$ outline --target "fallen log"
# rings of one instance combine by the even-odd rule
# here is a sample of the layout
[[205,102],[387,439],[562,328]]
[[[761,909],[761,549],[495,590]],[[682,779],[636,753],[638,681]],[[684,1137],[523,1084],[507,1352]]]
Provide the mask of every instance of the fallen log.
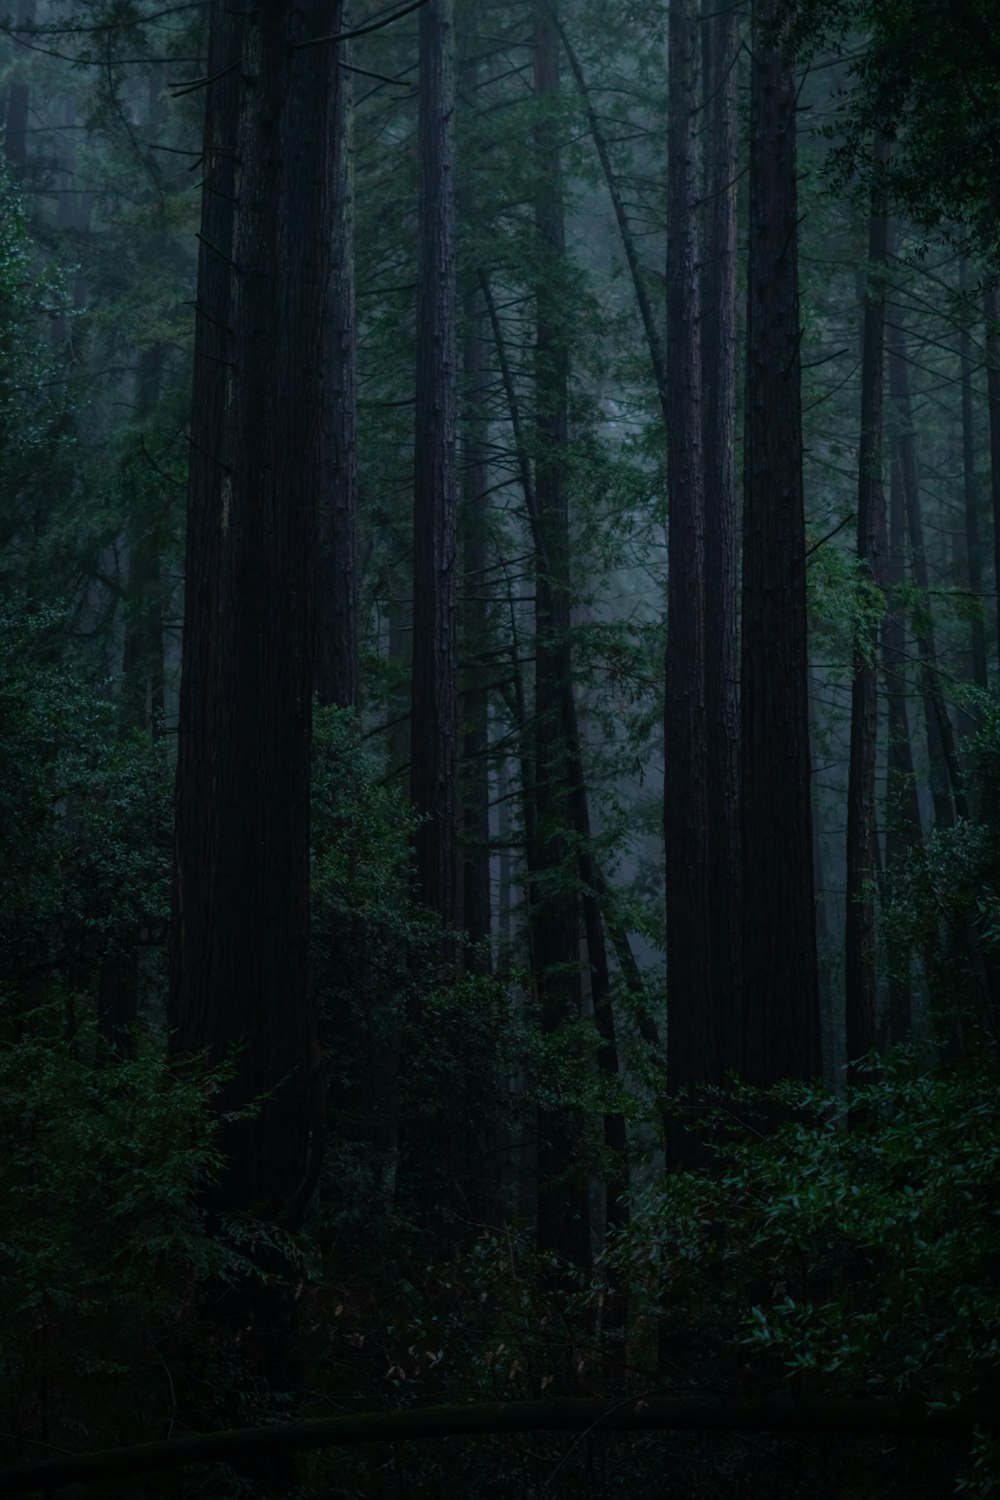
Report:
[[112,1481],[140,1474],[282,1451],[394,1441],[546,1431],[594,1432],[652,1430],[715,1430],[872,1435],[968,1441],[977,1427],[998,1424],[998,1413],[990,1408],[969,1407],[941,1410],[913,1400],[795,1399],[770,1398],[715,1402],[633,1397],[617,1401],[571,1398],[416,1408],[411,1410],[340,1415],[280,1425],[221,1431],[46,1460],[0,1470],[0,1496],[15,1496],[72,1485]]

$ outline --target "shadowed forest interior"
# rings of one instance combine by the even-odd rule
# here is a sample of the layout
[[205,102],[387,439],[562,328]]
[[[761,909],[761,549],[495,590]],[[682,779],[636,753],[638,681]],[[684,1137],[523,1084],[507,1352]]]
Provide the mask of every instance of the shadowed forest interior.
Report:
[[1000,1491],[1000,15],[989,0],[6,0],[0,37],[0,1494],[530,1500],[990,1498]]

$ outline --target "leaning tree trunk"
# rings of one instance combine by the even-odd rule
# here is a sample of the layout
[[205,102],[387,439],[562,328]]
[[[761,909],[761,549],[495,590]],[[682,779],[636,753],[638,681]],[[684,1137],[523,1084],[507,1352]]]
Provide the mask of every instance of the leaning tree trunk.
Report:
[[744,888],[743,941],[747,1077],[763,1085],[787,1076],[817,1078],[821,1068],[810,784],[805,544],[803,501],[797,244],[796,87],[791,56],[776,31],[783,10],[778,0],[754,0],[751,84],[750,172],[741,681],[741,752]]
[[[214,9],[206,145],[208,176],[203,223],[191,486],[179,740],[170,1012],[173,1051],[229,1067],[216,1099],[229,1117],[219,1137],[227,1162],[215,1196],[222,1207],[296,1224],[314,1183],[322,1130],[316,1022],[309,981],[309,802],[318,496],[321,482],[324,307],[330,275],[333,48],[307,45],[328,27],[331,9],[321,0],[276,0],[265,9],[238,16],[220,1]],[[228,165],[237,149],[236,179]]]
[[[859,642],[854,648],[847,818],[845,964],[847,1075],[853,1078],[855,1065],[875,1047],[875,883],[878,858],[876,821],[877,669],[874,643]],[[880,550],[886,526],[882,469],[882,433],[885,309],[884,279],[888,247],[888,233],[883,183],[877,176],[872,188],[863,335],[861,425],[859,452],[857,551],[861,580],[871,585],[880,582]],[[880,175],[888,159],[885,144],[877,141],[872,167]]]
[[[712,990],[707,833],[709,789],[705,715],[705,553],[698,259],[695,208],[698,193],[696,169],[699,28],[695,0],[671,0],[669,33],[668,226],[667,256],[668,558],[664,811],[668,1027],[667,1032],[667,1079],[669,1093],[719,1081],[719,1037]],[[667,1145],[671,1160],[681,1165],[697,1156],[699,1135],[678,1125]]]

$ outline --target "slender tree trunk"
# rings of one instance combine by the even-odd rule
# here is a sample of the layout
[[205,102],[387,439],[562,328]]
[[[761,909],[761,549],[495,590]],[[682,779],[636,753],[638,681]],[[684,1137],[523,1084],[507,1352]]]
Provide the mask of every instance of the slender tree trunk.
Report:
[[[905,646],[904,620],[897,596],[903,583],[906,529],[903,481],[897,453],[891,462],[888,553],[884,576],[889,606],[882,627],[882,658],[888,714],[888,766],[885,820],[886,876],[890,888],[909,851],[921,843],[921,822],[912,757],[907,701],[907,681],[904,674]],[[912,1026],[912,991],[909,977],[910,953],[890,952],[888,1039],[890,1046],[906,1040]]]
[[1000,311],[998,305],[996,281],[992,277],[987,279],[984,292],[984,313],[986,324],[986,343],[989,416],[992,519],[994,562],[994,587],[996,591],[997,633],[998,660],[1000,657]]
[[751,92],[750,189],[741,682],[741,763],[744,884],[744,1007],[748,1080],[764,1085],[786,1076],[814,1078],[821,1072],[810,783],[805,545],[803,504],[797,247],[796,88],[791,58],[774,32],[782,13],[778,0],[755,0]]
[[[877,703],[875,643],[859,642],[854,650],[847,818],[845,964],[846,1032],[849,1079],[855,1064],[875,1047],[875,873],[877,865],[876,793]],[[882,433],[885,311],[885,272],[888,248],[888,233],[884,189],[880,178],[875,179],[871,201],[863,337],[861,423],[859,454],[857,551],[862,579],[869,583],[881,582],[880,548],[886,525],[882,469]],[[886,146],[879,140],[874,149],[874,170],[881,175],[888,158]]]
[[468,660],[463,696],[463,928],[468,937],[466,965],[476,972],[490,972],[491,962],[488,945],[492,927],[489,832],[489,678],[485,655],[489,640],[489,603],[486,592],[489,466],[486,421],[482,414],[483,391],[487,377],[486,347],[481,289],[475,284],[467,290],[464,300],[463,366],[466,408],[463,447],[463,565],[465,592],[462,612],[465,653]]
[[[565,309],[558,289],[565,276],[565,230],[558,125],[550,112],[560,86],[557,6],[537,0],[533,10],[533,77],[537,114],[533,137],[536,155],[535,230],[537,249],[535,378],[536,399],[536,454],[534,489],[536,519],[535,840],[529,857],[535,974],[543,1032],[553,1039],[580,1015],[579,914],[573,856],[567,835],[572,825],[567,705],[571,701],[569,535],[567,484],[569,360]],[[539,1109],[538,1247],[584,1267],[591,1262],[591,1240],[587,1185],[579,1170],[581,1120],[578,1113],[559,1104]]]
[[[696,166],[699,29],[696,0],[671,0],[669,30],[668,213],[667,271],[668,487],[668,570],[665,732],[664,830],[666,861],[667,988],[668,999],[667,1074],[669,1092],[719,1081],[719,1035],[712,995],[707,832],[708,812],[708,766],[705,713],[705,548],[698,258],[695,207],[698,192]],[[697,1157],[699,1136],[678,1126],[667,1146],[671,1159],[679,1165]]]
[[29,55],[30,37],[36,21],[37,0],[19,0],[14,36],[15,60],[8,86],[5,119],[4,148],[6,160],[15,175],[23,180],[27,165],[27,139],[30,96],[30,87],[24,65]]
[[560,35],[577,90],[581,98],[613,208],[637,303],[649,353],[654,380],[660,401],[665,427],[669,428],[667,363],[653,302],[650,295],[648,274],[642,264],[621,187],[614,171],[607,139],[579,60],[564,26],[560,25]]
[[[411,736],[411,801],[423,820],[416,833],[416,878],[422,900],[437,914],[449,935],[457,930],[459,921],[457,758],[457,589],[456,572],[457,470],[456,464],[457,392],[456,257],[454,175],[454,114],[455,104],[453,0],[429,0],[420,11],[419,192],[415,472],[414,479],[414,613]],[[450,936],[443,942],[446,957],[459,956]]]
[[940,689],[933,615],[929,597],[929,581],[920,500],[915,431],[912,413],[903,329],[896,322],[887,328],[891,390],[898,422],[897,451],[904,497],[913,581],[923,596],[912,623],[917,641],[935,823],[939,828],[953,826],[955,813],[964,818],[967,810],[951,720]]
[[[155,734],[164,706],[164,669],[162,603],[162,577],[159,542],[154,519],[146,511],[130,516],[128,545],[129,567],[126,626],[124,643],[122,700],[123,720],[128,728]],[[137,414],[140,425],[149,419],[158,401],[165,350],[162,345],[156,345],[140,353],[137,376]]]
[[[976,463],[976,436],[974,414],[974,366],[971,336],[967,323],[963,322],[960,332],[961,391],[964,513],[966,552],[966,581],[972,594],[979,602],[983,587],[983,573],[979,510],[979,490]],[[970,622],[970,651],[973,683],[984,691],[988,687],[985,619],[980,612]],[[970,269],[967,261],[963,261],[961,275],[963,290],[969,290]]]
[[[297,1223],[318,1173],[321,1115],[316,1022],[308,975],[309,805],[317,523],[322,447],[323,313],[330,277],[333,49],[303,45],[330,27],[329,5],[276,0],[264,10],[238,15],[219,0],[213,14],[206,148],[207,163],[192,443],[199,461],[192,463],[178,771],[170,1020],[174,1053],[230,1061],[231,1075],[217,1095],[223,1111],[254,1109],[253,1117],[225,1124],[220,1139],[228,1161],[217,1195],[220,1205]],[[234,145],[239,153],[235,181],[228,165]]]
[[708,797],[707,815],[709,912],[711,927],[712,1002],[718,1029],[718,1066],[721,1074],[742,1073],[744,1061],[741,1016],[742,869],[740,848],[738,654],[738,511],[736,481],[737,254],[737,200],[739,171],[738,70],[739,42],[736,10],[704,0],[702,21],[704,117],[701,128],[706,130],[701,300],[702,312],[701,347],[705,538],[705,694]]
[[318,588],[317,693],[319,704],[353,708],[358,701],[359,657],[359,586],[357,547],[358,499],[356,327],[355,288],[353,126],[353,91],[348,42],[340,46],[333,83],[334,136],[331,273],[328,299],[324,404],[323,461],[320,506],[320,559]]

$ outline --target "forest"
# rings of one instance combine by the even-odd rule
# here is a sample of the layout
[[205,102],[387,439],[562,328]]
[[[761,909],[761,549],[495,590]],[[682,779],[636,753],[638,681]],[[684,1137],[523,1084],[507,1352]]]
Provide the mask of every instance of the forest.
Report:
[[6,0],[0,32],[0,1495],[330,1500],[698,1500],[990,1500],[1000,1489],[1000,11],[992,0]]

